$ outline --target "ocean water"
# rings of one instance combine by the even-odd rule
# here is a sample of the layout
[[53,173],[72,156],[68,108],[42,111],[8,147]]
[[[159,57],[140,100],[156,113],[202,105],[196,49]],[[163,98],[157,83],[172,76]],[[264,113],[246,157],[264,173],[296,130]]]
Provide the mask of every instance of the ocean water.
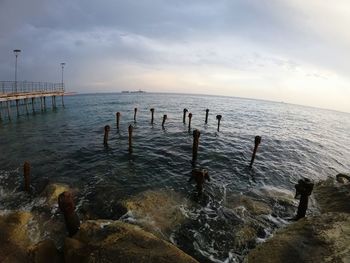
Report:
[[[282,103],[227,97],[142,93],[144,94],[98,94],[69,96],[65,97],[65,108],[60,106],[55,110],[49,109],[40,113],[40,105],[35,105],[37,113],[27,115],[23,113],[20,117],[7,121],[5,109],[1,109],[3,119],[0,125],[0,210],[23,208],[23,200],[19,195],[22,178],[22,164],[27,160],[31,163],[33,186],[45,177],[54,182],[64,182],[79,190],[78,211],[83,214],[87,205],[99,218],[115,218],[113,205],[118,201],[148,190],[166,189],[181,193],[197,205],[187,214],[190,222],[176,230],[172,236],[172,241],[202,262],[234,262],[242,260],[249,248],[234,248],[230,242],[222,242],[231,239],[236,225],[223,207],[227,196],[233,194],[246,195],[257,189],[272,188],[287,192],[294,192],[294,185],[302,176],[317,181],[341,172],[350,172],[350,114]],[[192,129],[200,130],[197,168],[207,168],[212,181],[206,184],[203,200],[194,199],[195,186],[187,182],[192,168]],[[253,168],[248,168],[256,135],[263,136]],[[273,229],[277,221],[283,223],[283,207],[280,212],[266,219],[267,227]],[[181,122],[184,108],[193,114],[191,131]],[[132,155],[128,151],[128,127],[131,123],[134,127]],[[104,127],[107,123],[111,126],[108,147],[103,146]],[[120,131],[116,129],[115,114],[118,110],[121,114]],[[154,126],[150,123],[150,108],[155,108]],[[210,109],[208,124],[204,124],[206,108]],[[216,117],[222,115],[220,129],[218,133]],[[165,113],[168,117],[164,129],[160,126]],[[134,107],[138,108],[136,124],[133,119]],[[255,198],[265,199],[259,192]],[[235,217],[240,217],[232,211]]]

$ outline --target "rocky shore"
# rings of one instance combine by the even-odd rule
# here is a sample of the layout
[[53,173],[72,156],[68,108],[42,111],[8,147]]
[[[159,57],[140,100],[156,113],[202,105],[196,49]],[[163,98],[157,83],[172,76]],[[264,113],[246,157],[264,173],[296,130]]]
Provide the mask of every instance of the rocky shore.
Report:
[[[171,191],[147,191],[116,204],[119,220],[83,220],[79,230],[73,237],[67,237],[64,221],[58,210],[57,198],[64,191],[75,192],[65,184],[49,184],[40,195],[41,203],[29,211],[0,211],[0,262],[112,262],[199,262],[184,252],[193,254],[191,250],[178,247],[169,242],[173,229],[178,229],[179,237],[186,238],[187,232],[186,225],[190,224],[183,211],[191,203],[181,195]],[[291,192],[280,191],[274,188],[265,188],[254,190],[249,196],[241,195],[228,195],[222,211],[228,219],[234,221],[226,231],[232,231],[232,238],[224,243],[230,248],[235,247],[242,252],[242,261],[251,262],[350,262],[350,256],[350,208],[349,204],[350,190],[349,179],[346,175],[316,183],[312,199],[316,208],[312,215],[289,224],[276,231],[272,228],[270,234],[266,232],[267,227],[266,218],[271,214],[281,213],[277,216],[285,217],[295,212],[296,203]],[[267,197],[262,200],[254,197],[254,191],[259,191],[258,196]],[[284,208],[276,210],[276,205]],[[265,242],[258,241],[268,238]]]

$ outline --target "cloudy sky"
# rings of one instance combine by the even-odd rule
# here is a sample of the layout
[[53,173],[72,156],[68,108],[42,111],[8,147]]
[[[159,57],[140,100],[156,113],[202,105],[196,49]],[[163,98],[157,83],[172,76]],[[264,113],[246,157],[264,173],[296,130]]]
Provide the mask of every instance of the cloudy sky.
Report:
[[60,82],[60,62],[66,62],[65,73],[65,82],[69,91],[86,92],[104,92],[141,89],[152,92],[179,92],[235,96],[288,102],[350,112],[350,2],[346,0],[323,1],[318,0],[167,0],[25,0],[0,0],[0,80],[14,80],[14,60],[13,49],[22,49],[18,63],[18,80]]

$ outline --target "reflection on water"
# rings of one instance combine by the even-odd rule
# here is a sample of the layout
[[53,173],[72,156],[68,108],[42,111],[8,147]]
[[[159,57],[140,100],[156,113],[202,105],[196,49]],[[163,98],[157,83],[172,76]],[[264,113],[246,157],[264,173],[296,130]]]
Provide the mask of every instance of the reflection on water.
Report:
[[[189,203],[179,205],[187,220],[177,226],[167,238],[201,261],[228,261],[241,260],[251,247],[268,236],[273,229],[286,223],[285,219],[293,214],[295,204],[281,201],[260,189],[278,189],[292,194],[296,182],[302,176],[318,180],[337,173],[350,171],[350,139],[350,114],[279,103],[223,97],[154,94],[109,94],[105,95],[83,95],[67,97],[64,108],[22,117],[11,122],[3,121],[0,125],[0,209],[32,208],[34,200],[30,200],[19,191],[22,186],[22,165],[26,159],[32,164],[32,187],[39,189],[43,181],[62,182],[79,189],[78,202],[79,213],[83,216],[116,219],[118,214],[115,204],[147,190],[171,190],[184,196]],[[192,167],[192,134],[182,122],[183,107],[193,114],[191,128],[201,130],[197,167],[208,169],[212,181],[205,184],[205,193],[199,200],[195,194],[195,186],[188,181]],[[258,215],[244,210],[246,205],[229,206],[237,197],[247,195],[272,207],[269,214]],[[256,135],[261,135],[262,139],[253,168],[248,169]],[[134,125],[132,155],[128,151],[128,124]],[[103,146],[103,129],[106,124],[111,126],[108,147]],[[121,111],[120,130],[116,129],[115,114]],[[154,125],[151,125],[150,107],[155,109]],[[241,237],[253,232],[253,241],[248,239],[243,242]],[[210,109],[208,124],[204,124],[206,107]],[[217,132],[217,121],[215,116],[221,114],[220,132]],[[161,126],[164,113],[167,117],[164,131]],[[136,124],[133,119],[134,107],[138,108]]]

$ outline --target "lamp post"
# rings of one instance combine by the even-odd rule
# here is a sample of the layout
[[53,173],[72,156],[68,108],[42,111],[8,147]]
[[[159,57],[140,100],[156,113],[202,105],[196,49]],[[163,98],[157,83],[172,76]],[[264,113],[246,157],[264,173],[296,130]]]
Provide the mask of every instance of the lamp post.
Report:
[[17,94],[17,60],[18,56],[21,51],[20,49],[17,49],[13,50],[13,51],[15,55],[15,91]]
[[66,63],[60,63],[62,71],[61,72],[61,79],[62,87],[64,90],[64,67]]

